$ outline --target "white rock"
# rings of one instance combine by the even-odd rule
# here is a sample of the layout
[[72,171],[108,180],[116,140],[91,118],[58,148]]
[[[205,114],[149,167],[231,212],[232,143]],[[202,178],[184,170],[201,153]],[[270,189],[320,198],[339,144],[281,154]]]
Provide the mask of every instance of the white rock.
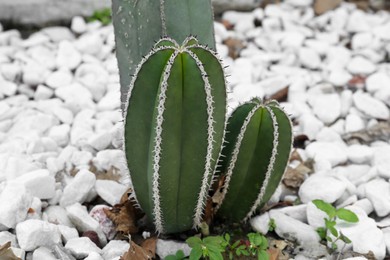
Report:
[[364,129],[366,125],[364,120],[359,116],[355,114],[349,114],[346,116],[345,123],[345,132],[348,133],[358,131]]
[[96,178],[95,174],[87,170],[83,169],[78,172],[74,178],[64,189],[63,194],[60,201],[60,206],[65,207],[71,205],[77,202],[82,203],[86,200],[89,191],[93,188],[95,184]]
[[360,92],[356,92],[353,96],[353,101],[355,106],[364,114],[372,118],[387,120],[390,116],[390,112],[388,107],[382,102],[370,96],[369,94],[365,93],[358,91]]
[[80,237],[79,236],[77,229],[75,228],[63,225],[58,225],[58,228],[61,234],[62,241],[65,245],[70,239],[76,238]]
[[332,123],[340,116],[341,112],[341,105],[340,96],[336,93],[332,94],[312,95],[308,100],[310,105],[312,106],[314,114],[323,122],[326,124],[328,124]]
[[352,36],[352,42],[351,40],[352,49],[356,50],[359,49],[367,48],[368,47],[372,44],[373,40],[373,35],[369,32],[366,32],[362,33],[358,33]]
[[72,228],[74,226],[73,225],[69,218],[68,218],[66,210],[62,207],[55,205],[54,206],[50,206],[44,209],[43,214],[43,220],[55,224],[67,226]]
[[112,141],[112,137],[111,133],[107,132],[102,132],[100,133],[96,133],[89,137],[87,142],[90,146],[99,151],[102,150],[107,149],[111,143]]
[[85,21],[83,17],[79,16],[76,16],[72,18],[71,23],[71,30],[76,33],[79,34],[83,33],[87,30],[87,26]]
[[346,30],[349,32],[354,33],[359,32],[370,31],[371,29],[367,17],[368,15],[361,10],[357,10],[357,9],[353,11],[349,17],[346,27]]
[[0,80],[0,93],[5,95],[6,96],[11,96],[15,95],[15,94],[17,90],[17,85],[14,83],[9,81],[1,80],[1,77]]
[[118,183],[118,182],[110,180],[96,180],[95,188],[98,195],[103,199],[109,204],[113,206],[113,205],[118,204],[122,196],[126,191],[129,188],[124,185]]
[[276,210],[286,215],[300,221],[304,223],[307,223],[307,218],[306,209],[307,205],[306,204],[302,204],[300,205],[284,207]]
[[89,63],[87,64],[83,64],[76,69],[75,75],[75,79],[81,83],[90,90],[95,101],[99,101],[105,94],[106,90],[106,86],[108,82],[108,73],[103,67],[98,64]]
[[273,218],[276,226],[275,231],[279,236],[284,238],[288,240],[296,241],[300,244],[313,245],[318,244],[320,240],[319,236],[315,229],[308,225],[301,222],[282,213],[273,210],[269,212],[270,218]]
[[48,36],[53,42],[57,42],[70,41],[74,39],[74,35],[73,34],[68,27],[56,26],[52,26],[54,27],[47,27],[40,31],[42,32]]
[[120,98],[119,85],[117,89],[118,90],[112,90],[107,92],[105,96],[98,102],[97,108],[99,111],[112,110],[118,109],[120,106]]
[[250,221],[251,227],[257,232],[264,234],[264,235],[268,233],[269,228],[270,218],[268,212],[265,212],[265,213],[255,217],[252,217]]
[[[87,257],[83,260],[104,260],[104,259],[99,253],[95,252],[90,252],[88,256],[89,257]],[[112,260],[117,259],[113,258],[115,259],[110,259]]]
[[325,127],[320,130],[320,132],[316,135],[315,139],[320,142],[342,142],[342,139],[339,133],[337,133],[334,129],[327,127]]
[[350,146],[347,149],[347,155],[349,160],[353,163],[361,164],[363,163],[370,162],[372,158],[374,153],[371,147],[364,145],[355,144]]
[[376,167],[380,176],[384,178],[390,178],[390,146],[383,146],[381,147],[375,147],[374,150],[374,156],[372,161],[372,165]]
[[125,166],[122,164],[126,163],[126,162],[123,151],[119,150],[112,149],[108,149],[108,150],[99,151],[96,155],[97,156],[93,159],[93,163],[97,168],[99,170],[108,170],[113,166],[118,169],[121,169]]
[[46,247],[40,247],[35,250],[34,251],[32,255],[32,260],[44,260],[42,259],[49,260],[57,260],[57,259],[50,249]]
[[80,166],[86,166],[86,169],[89,169],[89,166],[88,166],[91,161],[93,157],[93,155],[88,151],[75,151],[72,155],[70,160],[74,166],[75,165],[78,168],[84,168]]
[[373,93],[379,90],[383,89],[390,88],[390,77],[389,75],[382,72],[377,72],[367,77],[366,82],[366,88],[369,92]]
[[345,70],[344,69],[336,68],[332,70],[331,70],[328,78],[329,82],[335,85],[336,86],[344,86],[352,79],[352,75]]
[[63,41],[59,43],[58,51],[57,55],[56,60],[57,67],[61,68],[62,67],[69,68],[67,69],[72,70],[76,68],[80,63],[82,59],[80,54],[76,49],[71,42],[67,41]]
[[332,46],[329,50],[327,54],[327,59],[328,67],[331,68],[345,68],[350,61],[351,59],[351,54],[350,50],[342,46]]
[[28,55],[36,62],[44,68],[51,70],[55,68],[55,55],[53,51],[49,48],[43,45],[37,45],[32,47],[27,50]]
[[10,82],[15,82],[16,78],[21,75],[21,68],[19,64],[15,63],[6,63],[0,65],[0,70],[5,80],[12,81]]
[[102,257],[105,259],[114,259],[115,257],[119,257],[123,255],[124,253],[128,251],[130,247],[130,243],[126,241],[120,240],[111,240],[102,250]]
[[49,199],[55,196],[55,177],[51,176],[48,170],[44,169],[40,169],[35,171],[29,172],[13,180],[13,182],[19,183],[24,185],[26,189],[31,195],[36,197],[40,199]]
[[51,98],[53,96],[54,92],[53,90],[43,85],[38,85],[38,86],[35,92],[34,93],[34,99],[37,100],[43,100]]
[[0,191],[0,224],[5,226],[8,228],[15,228],[16,224],[24,220],[27,216],[28,209],[31,207],[32,201],[33,199],[31,195],[22,184],[14,183],[8,183],[2,191]]
[[315,199],[321,199],[329,203],[333,203],[342,196],[346,189],[346,184],[342,181],[330,176],[314,174],[304,181],[304,183],[300,186],[299,193],[300,198],[303,203],[307,203]]
[[69,218],[78,230],[80,232],[91,231],[95,231],[97,234],[99,238],[101,245],[106,245],[107,241],[106,237],[99,225],[99,223],[93,218],[88,214],[86,207],[85,207],[78,203],[77,203],[70,206],[66,207],[67,213],[68,211],[68,216]]
[[81,259],[86,257],[92,252],[97,252],[95,253],[101,254],[102,250],[95,245],[88,237],[82,237],[78,238],[75,238],[71,239],[66,243],[65,248],[69,250],[72,254],[74,256],[78,259]]
[[325,227],[325,218],[328,218],[328,215],[323,211],[319,209],[315,206],[315,204],[310,201],[307,205],[307,212],[306,210],[307,216],[307,220],[309,225],[316,229],[320,227]]
[[343,144],[331,142],[311,142],[306,148],[306,152],[309,158],[312,158],[316,160],[322,159],[328,161],[334,166],[345,163],[347,160],[347,152],[346,148]]
[[367,215],[371,214],[374,210],[374,208],[370,200],[366,198],[359,200],[354,203],[353,206],[355,206],[361,208]]
[[84,34],[80,37],[79,37],[75,43],[76,48],[82,53],[93,55],[97,55],[100,51],[103,46],[103,41],[100,35],[99,34],[94,32],[95,33],[90,33]]
[[13,234],[7,231],[1,231],[0,234],[0,245],[3,245],[8,242],[11,242],[11,246],[14,247],[18,247],[17,241],[16,240],[16,236]]
[[191,249],[187,244],[183,242],[179,242],[171,240],[165,240],[159,239],[157,240],[156,249],[156,254],[162,259],[169,255],[175,255],[178,250],[182,250],[185,256],[189,256],[191,251]]
[[354,56],[350,61],[347,66],[348,71],[353,74],[361,74],[365,75],[373,73],[376,69],[376,66],[372,62],[365,58],[361,56]]
[[299,126],[302,133],[307,135],[310,140],[314,139],[319,131],[323,128],[324,124],[323,122],[318,119],[318,118],[311,114],[306,113],[299,117],[300,126],[299,124]]
[[365,185],[365,193],[366,197],[370,200],[373,205],[375,211],[378,216],[382,217],[388,215],[390,212],[390,184],[386,181],[382,179],[376,179],[369,182]]
[[73,77],[71,73],[68,69],[60,69],[50,74],[47,78],[45,82],[46,85],[54,89],[55,89],[62,86],[66,86],[70,84],[71,84]]
[[20,223],[16,227],[16,233],[19,244],[22,249],[27,251],[31,251],[41,246],[51,246],[55,244],[60,243],[61,241],[60,233],[56,225],[39,220],[34,219],[30,219]]
[[307,68],[312,69],[318,69],[321,64],[321,59],[318,53],[312,49],[311,48],[303,47],[299,49],[299,58],[302,65]]
[[49,134],[48,136],[54,140],[59,146],[64,146],[68,144],[69,140],[70,126],[67,124],[63,124],[55,126],[54,126],[50,129]]

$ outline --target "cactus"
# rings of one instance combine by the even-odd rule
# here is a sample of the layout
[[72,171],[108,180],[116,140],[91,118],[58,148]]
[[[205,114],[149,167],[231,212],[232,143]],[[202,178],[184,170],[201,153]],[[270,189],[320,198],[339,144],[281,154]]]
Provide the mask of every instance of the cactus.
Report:
[[276,101],[272,101],[263,105],[260,100],[255,99],[238,107],[229,118],[226,133],[226,139],[227,143],[222,152],[221,163],[220,169],[224,176],[225,180],[222,192],[222,197],[223,201],[219,209],[218,214],[232,221],[248,220],[251,216],[269,200],[277,187],[285,170],[291,150],[292,138],[292,131],[291,122],[289,118],[279,106]]
[[120,72],[121,92],[122,110],[126,99],[126,95],[131,81],[131,76],[135,71],[135,67],[150,50],[155,42],[163,36],[168,36],[179,42],[183,42],[188,35],[196,35],[200,43],[208,46],[215,51],[215,45],[213,31],[213,14],[210,0],[123,0],[113,0],[112,5],[112,12],[115,35],[116,47],[116,54]]
[[188,230],[201,223],[204,207],[223,140],[225,122],[226,104],[225,78],[220,61],[212,51],[205,47],[200,45],[194,37],[188,37],[180,47],[173,39],[164,38],[157,42],[152,50],[140,63],[130,85],[125,118],[124,145],[132,182],[138,203],[146,214],[154,223],[158,232],[171,233]]

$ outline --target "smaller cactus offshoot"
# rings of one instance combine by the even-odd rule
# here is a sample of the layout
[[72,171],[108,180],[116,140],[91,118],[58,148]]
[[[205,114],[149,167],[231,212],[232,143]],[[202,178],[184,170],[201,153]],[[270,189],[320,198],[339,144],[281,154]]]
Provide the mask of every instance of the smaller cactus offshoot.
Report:
[[234,221],[248,220],[251,216],[269,200],[276,189],[283,175],[288,162],[292,144],[292,128],[290,119],[275,100],[264,104],[258,99],[253,100],[238,107],[229,118],[226,133],[226,139],[227,143],[222,152],[221,164],[220,171],[225,179],[222,194],[223,200],[218,212],[221,217]]

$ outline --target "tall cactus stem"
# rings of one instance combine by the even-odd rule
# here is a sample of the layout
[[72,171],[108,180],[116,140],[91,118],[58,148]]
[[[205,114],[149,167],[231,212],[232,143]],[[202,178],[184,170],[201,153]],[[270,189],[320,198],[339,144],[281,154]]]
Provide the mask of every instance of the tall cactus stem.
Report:
[[278,146],[279,144],[278,140],[279,140],[279,131],[278,127],[277,120],[274,113],[269,107],[265,107],[270,114],[272,119],[274,132],[273,130],[273,134],[274,136],[273,143],[273,147],[272,152],[265,176],[265,178],[259,194],[255,202],[251,208],[247,215],[244,219],[244,223],[245,222],[252,217],[251,216],[255,213],[256,209],[260,206],[261,203],[270,179],[272,171],[273,171],[277,153]]
[[161,21],[162,29],[162,33],[164,37],[167,36],[166,20],[165,13],[165,0],[160,0],[160,5]]
[[[263,105],[259,104],[258,104],[250,111],[244,122],[242,126],[239,134],[237,138],[237,142],[236,143],[232,154],[232,158],[228,167],[227,170],[225,182],[223,186],[223,189],[221,201],[223,201],[227,193],[228,189],[235,166],[236,160],[237,162],[238,155],[240,151],[240,147],[247,127],[252,117],[255,113],[257,109],[258,109]],[[218,210],[221,205],[220,203],[215,210]]]

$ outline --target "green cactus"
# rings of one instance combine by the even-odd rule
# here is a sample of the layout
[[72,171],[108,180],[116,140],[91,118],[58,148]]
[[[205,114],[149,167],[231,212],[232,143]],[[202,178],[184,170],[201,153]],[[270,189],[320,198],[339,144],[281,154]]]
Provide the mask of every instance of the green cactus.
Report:
[[220,169],[225,178],[222,194],[223,201],[219,209],[218,214],[224,218],[234,221],[248,220],[254,214],[256,210],[262,207],[271,197],[278,185],[286,168],[291,149],[292,139],[292,129],[290,119],[280,107],[276,101],[272,101],[262,105],[261,100],[255,99],[238,107],[229,118],[226,133],[226,139],[227,143],[222,152],[221,163]]
[[220,61],[213,52],[204,46],[198,45],[198,41],[193,37],[188,37],[180,47],[173,39],[165,38],[157,42],[152,50],[140,63],[130,85],[125,118],[125,150],[132,181],[134,187],[137,200],[149,219],[153,220],[158,232],[171,233],[188,230],[201,223],[203,211],[218,157],[222,146],[225,124],[226,102],[225,77]]
[[168,36],[178,42],[183,42],[188,35],[196,35],[201,44],[206,45],[215,51],[215,43],[213,31],[213,14],[210,0],[112,0],[112,13],[116,44],[116,54],[119,66],[121,87],[121,100],[123,105],[126,100],[126,96],[131,80],[131,75],[135,72],[135,68],[141,60],[151,49],[154,43],[163,36]]

